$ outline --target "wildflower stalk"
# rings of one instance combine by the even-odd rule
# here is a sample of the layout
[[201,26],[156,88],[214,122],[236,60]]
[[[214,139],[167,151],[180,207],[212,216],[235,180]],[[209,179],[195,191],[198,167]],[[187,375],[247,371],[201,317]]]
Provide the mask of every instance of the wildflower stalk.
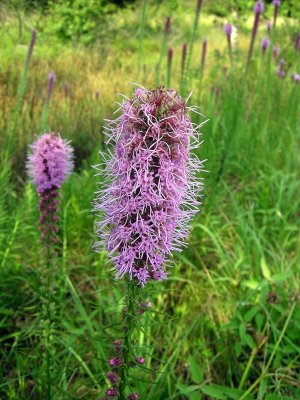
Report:
[[167,67],[167,76],[166,85],[168,89],[171,85],[172,67],[173,53],[173,49],[171,48],[169,49],[168,50]]
[[48,117],[49,107],[53,91],[54,87],[55,77],[55,75],[52,71],[48,76],[48,81],[47,94],[42,113],[41,122],[41,130],[44,131],[48,128]]
[[[19,129],[19,123],[22,111],[23,104],[26,91],[27,84],[28,78],[28,74],[30,63],[32,56],[36,40],[37,32],[34,28],[32,32],[27,54],[24,65],[16,96],[17,100],[13,113],[12,130],[10,135],[8,135],[8,145],[6,148],[12,153],[14,152],[17,138],[20,136]],[[21,141],[23,141],[23,137],[21,135]]]
[[180,91],[184,97],[185,93],[186,95],[187,86],[189,82],[189,77],[188,75],[192,59],[193,54],[193,50],[194,44],[196,37],[199,24],[200,14],[202,6],[202,1],[204,0],[197,0],[195,12],[195,17],[189,45],[189,49],[187,57],[186,66],[184,72],[184,76],[182,80],[182,83],[180,87]]
[[251,60],[255,41],[257,33],[260,20],[260,17],[264,10],[264,3],[260,0],[258,0],[254,8],[254,11],[255,17],[252,31],[250,44],[248,54],[246,68],[246,75],[247,75]]
[[170,32],[171,24],[171,18],[169,17],[168,16],[165,22],[165,25],[163,39],[158,63],[156,69],[156,84],[157,86],[161,86],[160,77],[160,72],[161,66],[164,56],[168,43],[169,36]]
[[142,0],[142,4],[141,17],[140,23],[139,42],[139,46],[138,65],[138,72],[137,76],[139,77],[141,72],[143,56],[144,48],[144,33],[145,29],[146,13],[147,0]]
[[71,173],[73,165],[72,160],[72,150],[70,146],[58,136],[52,133],[50,134],[44,134],[33,143],[27,161],[27,167],[28,173],[36,187],[39,197],[40,224],[41,240],[45,263],[45,267],[41,274],[41,298],[43,310],[42,315],[43,344],[45,349],[43,353],[43,363],[42,372],[45,373],[42,379],[42,387],[41,391],[46,394],[46,400],[52,400],[52,388],[55,382],[54,371],[54,363],[55,347],[53,341],[53,335],[55,326],[56,314],[56,287],[55,283],[57,277],[59,242],[58,234],[59,230],[58,222],[59,200],[59,188],[68,175]]

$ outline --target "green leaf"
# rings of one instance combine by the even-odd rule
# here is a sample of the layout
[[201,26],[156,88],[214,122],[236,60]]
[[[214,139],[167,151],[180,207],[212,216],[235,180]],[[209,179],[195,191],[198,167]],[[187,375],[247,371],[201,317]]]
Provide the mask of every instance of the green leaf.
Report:
[[227,400],[227,398],[221,389],[216,385],[206,385],[201,388],[201,389],[203,393],[214,398],[223,400]]
[[271,274],[269,269],[266,263],[266,262],[265,258],[262,258],[261,261],[260,266],[261,264],[262,273],[265,278],[265,279],[270,280],[271,278]]
[[255,290],[259,287],[260,283],[254,280],[247,280],[242,282],[242,285],[251,289]]
[[194,382],[200,384],[203,380],[203,371],[199,364],[198,365],[197,361],[194,356],[190,355],[189,358],[189,362],[192,378]]
[[260,308],[258,307],[260,306],[256,306],[252,307],[244,316],[244,319],[246,322],[250,322],[255,315],[256,315]]
[[[218,385],[206,385],[200,389],[204,392],[203,393],[216,399],[223,399],[227,400],[230,399],[235,400],[239,400],[242,395],[243,395],[244,391],[239,389]],[[251,394],[247,396],[246,395],[245,400],[253,400],[253,396]]]

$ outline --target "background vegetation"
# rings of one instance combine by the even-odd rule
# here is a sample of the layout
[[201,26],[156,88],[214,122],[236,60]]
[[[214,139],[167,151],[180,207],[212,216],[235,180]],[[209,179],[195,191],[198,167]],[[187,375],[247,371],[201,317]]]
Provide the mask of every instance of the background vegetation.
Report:
[[[91,213],[91,204],[98,181],[91,166],[99,162],[98,149],[108,150],[102,128],[104,118],[112,118],[119,92],[131,95],[134,82],[150,87],[165,83],[167,78],[167,49],[173,48],[170,84],[186,96],[193,90],[189,104],[198,105],[209,121],[202,127],[204,143],[198,151],[201,158],[206,159],[205,192],[201,212],[194,221],[188,247],[182,254],[174,254],[174,264],[167,282],[157,284],[143,293],[153,304],[150,321],[137,338],[146,355],[146,367],[136,371],[135,385],[142,399],[262,399],[271,400],[300,398],[299,372],[300,328],[299,299],[299,249],[300,85],[291,80],[291,73],[300,71],[300,51],[295,48],[299,13],[298,1],[283,1],[276,30],[271,37],[271,46],[263,57],[259,41],[268,34],[264,23],[273,16],[273,6],[269,3],[262,18],[250,68],[246,76],[245,65],[253,21],[253,1],[204,1],[198,29],[192,37],[195,5],[193,1],[131,2],[87,1],[1,1],[0,54],[0,144],[1,148],[0,191],[0,399],[44,399],[40,390],[43,377],[40,364],[43,347],[40,334],[42,324],[40,279],[43,269],[38,230],[37,194],[27,179],[24,164],[28,145],[35,135],[49,129],[72,141],[76,156],[76,171],[63,186],[61,211],[62,253],[59,268],[52,273],[56,301],[52,308],[57,322],[53,339],[56,348],[55,399],[100,399],[106,387],[105,376],[111,341],[115,336],[122,306],[123,286],[111,278],[105,250],[95,255],[91,249],[94,238],[94,217]],[[238,30],[233,39],[234,53],[231,61],[222,24],[231,21]],[[193,54],[183,76],[181,54],[183,42],[190,48],[193,39]],[[32,28],[37,30],[36,44],[29,64],[25,65]],[[209,46],[204,69],[200,67],[202,41],[205,37]],[[53,95],[47,102],[48,74],[53,71],[55,75]],[[276,75],[279,59],[285,59],[285,79]],[[170,35],[164,39],[164,23],[167,16],[172,18]],[[276,60],[272,56],[273,45],[279,46],[281,52]],[[160,61],[161,79],[157,82],[156,64]],[[204,122],[195,113],[193,122]]]

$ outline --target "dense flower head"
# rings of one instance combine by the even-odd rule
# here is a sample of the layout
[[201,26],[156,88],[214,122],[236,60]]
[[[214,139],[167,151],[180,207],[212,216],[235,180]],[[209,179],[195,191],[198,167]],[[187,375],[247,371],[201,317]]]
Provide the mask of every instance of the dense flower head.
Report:
[[224,26],[224,31],[227,36],[231,36],[232,32],[232,25],[230,23],[226,23]]
[[31,150],[27,160],[27,167],[28,173],[36,187],[38,192],[41,193],[48,190],[59,188],[67,177],[72,172],[73,166],[73,150],[69,144],[58,135],[53,133],[46,133],[41,136],[30,146]]
[[262,14],[264,11],[264,5],[263,1],[259,0],[258,0],[255,5],[254,8],[254,13],[257,14]]
[[[202,187],[200,179],[195,174],[201,170],[202,164],[198,159],[190,156],[191,140],[197,140],[196,131],[187,114],[188,109],[185,103],[175,90],[160,88],[153,90],[138,88],[132,98],[127,100],[121,105],[122,113],[118,119],[109,123],[111,138],[115,143],[114,155],[105,167],[110,184],[100,192],[95,204],[95,210],[102,210],[105,214],[104,220],[98,224],[98,234],[106,243],[111,258],[115,264],[117,277],[127,276],[131,279],[136,279],[142,286],[149,280],[166,280],[165,263],[172,250],[181,250],[182,242],[189,234],[189,221],[198,210],[199,203],[196,199],[196,194]],[[103,246],[100,241],[97,246]],[[196,141],[193,147],[197,147]]]
[[274,0],[273,3],[273,4],[275,7],[279,7],[281,3],[281,1],[279,0]]

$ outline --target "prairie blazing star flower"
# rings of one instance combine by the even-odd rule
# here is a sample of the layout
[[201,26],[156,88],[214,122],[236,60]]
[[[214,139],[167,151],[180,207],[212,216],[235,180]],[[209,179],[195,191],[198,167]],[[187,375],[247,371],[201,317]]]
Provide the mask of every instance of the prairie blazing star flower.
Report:
[[42,237],[43,241],[48,244],[57,242],[56,234],[58,231],[58,219],[57,212],[58,210],[59,196],[58,190],[68,175],[72,172],[73,166],[73,151],[69,144],[58,135],[50,132],[39,137],[30,147],[30,152],[27,159],[27,170],[29,175],[37,189],[39,196],[40,221]]
[[270,44],[270,40],[268,38],[264,38],[263,40],[262,38],[261,45],[262,51],[263,55],[264,55]]
[[254,8],[254,13],[257,14],[262,14],[264,11],[264,5],[263,1],[259,0],[258,0],[255,5]]
[[73,150],[69,144],[58,135],[54,133],[46,133],[41,136],[30,146],[31,150],[28,156],[27,165],[28,173],[36,187],[38,192],[42,193],[46,191],[56,190],[60,188],[63,182],[72,171],[73,167]]
[[[189,222],[198,209],[200,203],[196,199],[197,192],[202,189],[201,179],[195,177],[202,167],[202,163],[196,158],[191,157],[190,151],[193,147],[190,142],[197,139],[197,134],[187,114],[188,109],[185,103],[175,90],[160,88],[153,90],[138,88],[134,96],[121,105],[122,114],[117,120],[108,122],[111,139],[115,144],[114,154],[106,167],[107,177],[112,180],[105,189],[100,191],[95,203],[95,210],[102,210],[105,214],[104,220],[98,224],[97,234],[106,241],[109,254],[115,265],[117,277],[128,276],[130,280],[134,279],[143,286],[150,280],[162,280],[167,278],[164,265],[173,250],[181,251],[181,246],[189,231]],[[102,242],[95,244],[102,249]],[[195,141],[194,147],[198,147]]]
[[270,21],[267,21],[266,26],[268,33],[272,32],[271,31],[272,25]]
[[224,31],[227,36],[230,37],[232,33],[232,25],[230,23],[226,23],[224,26]]

